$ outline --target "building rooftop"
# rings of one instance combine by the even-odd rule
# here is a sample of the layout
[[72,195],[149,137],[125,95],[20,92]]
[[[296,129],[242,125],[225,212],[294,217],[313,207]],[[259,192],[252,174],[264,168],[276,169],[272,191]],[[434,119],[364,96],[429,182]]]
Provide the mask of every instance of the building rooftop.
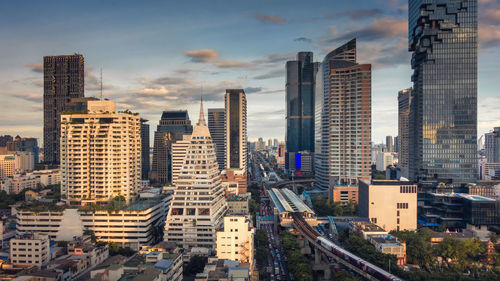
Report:
[[349,223],[356,229],[354,230],[365,232],[386,232],[384,229],[370,222],[360,221],[354,221]]
[[495,202],[496,200],[491,198],[478,195],[473,195],[462,193],[429,193],[432,195],[438,197],[444,197],[457,198],[461,198],[472,201],[492,202]]
[[162,259],[155,263],[154,268],[162,270],[168,270],[173,263],[173,261],[171,260]]

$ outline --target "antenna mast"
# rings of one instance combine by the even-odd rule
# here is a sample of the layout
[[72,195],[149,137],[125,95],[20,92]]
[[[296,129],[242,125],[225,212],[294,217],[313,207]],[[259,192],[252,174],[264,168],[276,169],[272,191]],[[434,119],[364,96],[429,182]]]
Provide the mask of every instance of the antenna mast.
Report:
[[100,69],[100,99],[103,100],[103,87],[102,72],[102,66]]

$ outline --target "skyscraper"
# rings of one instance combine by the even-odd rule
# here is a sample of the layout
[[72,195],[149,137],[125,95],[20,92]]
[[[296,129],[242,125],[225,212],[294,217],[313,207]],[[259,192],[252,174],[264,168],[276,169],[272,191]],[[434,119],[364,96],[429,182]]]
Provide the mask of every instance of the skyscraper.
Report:
[[171,145],[182,138],[184,134],[190,134],[193,129],[187,110],[181,110],[179,111],[164,111],[155,132],[154,139],[153,157],[151,175],[150,181],[155,184],[160,185],[164,185],[172,181],[171,166],[172,161],[171,156]]
[[44,79],[44,162],[54,164],[59,163],[60,147],[59,149],[60,135],[60,115],[65,109],[66,104],[70,99],[84,96],[84,59],[82,55],[78,54],[73,55],[47,56],[43,57]]
[[148,120],[144,119],[141,118],[141,167],[142,165],[141,172],[142,170],[141,175],[142,180],[148,180],[149,178],[150,166],[150,127],[148,123],[147,125]]
[[356,59],[356,38],[347,43],[331,52],[325,57],[316,76],[315,121],[315,184],[318,188],[326,189],[330,186],[336,184],[355,184],[360,180],[370,180],[370,172],[371,112],[371,64],[357,64]]
[[408,9],[409,27],[409,50],[412,54],[411,66],[413,70],[412,80],[413,84],[411,114],[415,137],[410,137],[410,177],[415,180],[434,181],[452,181],[456,183],[473,182],[477,177],[477,29],[477,0],[410,0]]
[[123,196],[128,202],[135,195],[141,178],[141,154],[140,117],[136,115],[127,113],[116,113],[116,106],[113,101],[88,101],[87,109],[89,113],[61,114],[61,196],[71,201],[80,202],[84,200],[98,201],[107,201],[117,196]]
[[224,126],[225,118],[225,108],[213,108],[208,110],[208,127],[214,143],[216,150],[217,161],[219,165],[219,170],[223,170],[225,167],[225,124]]
[[495,127],[493,131],[485,134],[485,155],[488,163],[500,163],[500,127]]
[[399,136],[395,136],[394,139],[394,152],[399,153]]
[[316,74],[320,63],[313,63],[313,52],[298,52],[296,61],[287,61],[286,66],[287,77],[286,84],[286,147],[287,155],[285,158],[285,168],[289,170],[289,157],[295,158],[295,153],[305,151],[314,152],[314,102]]
[[409,89],[402,90],[398,92],[398,145],[399,149],[398,154],[398,166],[400,169],[402,177],[409,178],[409,142],[411,137],[410,132],[414,132],[410,128],[410,110],[412,99],[412,88],[407,88]]
[[226,152],[225,155],[226,159],[225,164],[225,168],[230,169],[244,169],[246,172],[247,156],[247,105],[245,93],[243,89],[227,89],[225,96],[225,148]]
[[386,144],[387,152],[394,152],[393,139],[393,137],[391,136],[386,136]]
[[188,250],[192,247],[205,247],[215,251],[216,241],[216,230],[220,228],[227,206],[216,160],[215,148],[203,115],[203,107],[201,102],[199,120],[193,131],[188,146],[178,151],[178,157],[184,150],[183,164],[175,184],[174,194],[167,217],[164,235],[165,241],[174,242],[181,245],[184,249]]

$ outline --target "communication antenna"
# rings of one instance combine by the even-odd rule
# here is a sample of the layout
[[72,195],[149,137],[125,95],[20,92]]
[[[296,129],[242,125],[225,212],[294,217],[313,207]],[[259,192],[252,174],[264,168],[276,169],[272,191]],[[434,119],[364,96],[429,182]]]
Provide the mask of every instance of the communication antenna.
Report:
[[102,71],[102,66],[100,69],[100,99],[103,100],[103,86]]

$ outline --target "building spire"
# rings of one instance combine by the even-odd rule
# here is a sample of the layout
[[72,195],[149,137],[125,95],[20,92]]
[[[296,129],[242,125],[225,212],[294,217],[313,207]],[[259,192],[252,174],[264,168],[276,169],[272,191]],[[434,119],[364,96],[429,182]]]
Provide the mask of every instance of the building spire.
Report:
[[200,126],[206,126],[205,117],[204,118],[203,101],[203,97],[201,96],[200,106],[200,110],[199,119],[197,125]]

